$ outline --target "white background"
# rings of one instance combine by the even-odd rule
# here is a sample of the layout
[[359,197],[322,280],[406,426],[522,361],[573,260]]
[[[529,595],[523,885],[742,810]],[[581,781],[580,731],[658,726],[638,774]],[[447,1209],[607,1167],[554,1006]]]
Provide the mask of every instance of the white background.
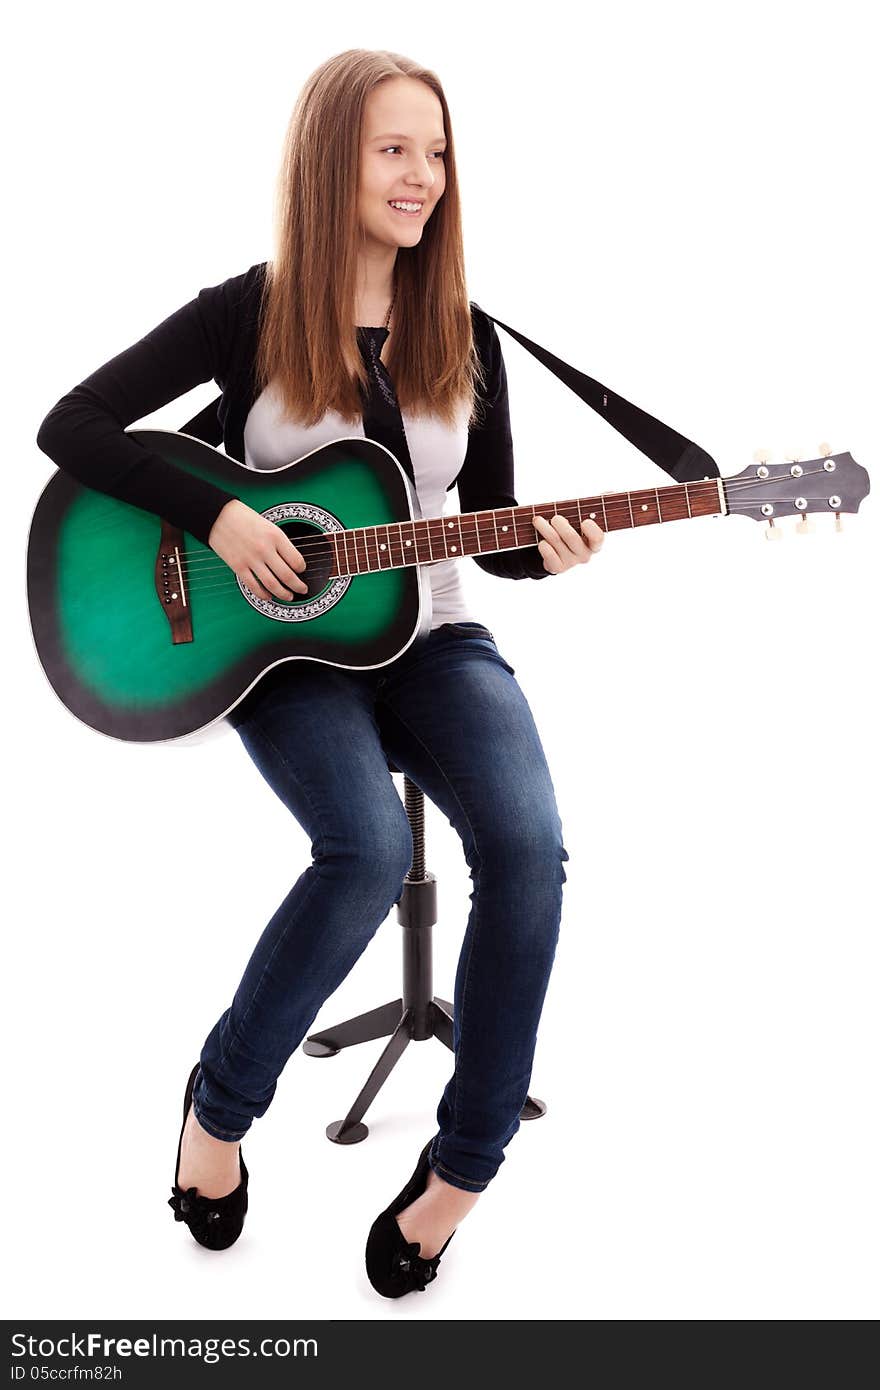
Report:
[[[7,647],[5,1024],[5,1266],[14,1281],[7,1316],[592,1319],[850,1319],[876,1316],[877,1185],[876,682],[876,104],[864,5],[696,4],[405,5],[155,4],[148,10],[86,2],[21,10],[4,94],[7,396]],[[517,674],[544,738],[570,854],[561,940],[539,1037],[531,1090],[549,1104],[546,1119],[520,1127],[498,1177],[460,1228],[429,1291],[391,1303],[372,1292],[362,1266],[369,1224],[402,1186],[429,1134],[452,1060],[439,1043],[410,1047],[368,1115],[370,1139],[349,1149],[327,1143],[323,1127],[344,1114],[382,1046],[370,1043],[324,1063],[294,1053],[269,1111],[244,1140],[252,1204],[242,1239],[223,1255],[202,1251],[168,1209],[185,1080],[268,918],[309,860],[308,839],[264,784],[233,733],[196,748],[127,746],[94,734],[68,714],[45,682],[31,646],[22,584],[28,520],[52,466],[34,444],[40,420],[60,395],[195,294],[271,255],[271,196],[287,118],[303,81],[322,60],[348,47],[392,48],[437,70],[450,104],[462,178],[469,292],[481,305],[705,446],[726,477],[750,466],[755,447],[811,459],[824,439],[875,471],[875,492],[837,535],[829,519],[774,546],[743,516],[611,534],[594,562],[541,584],[499,582],[466,561],[468,594]],[[671,481],[501,332],[511,390],[519,501],[547,500]],[[429,807],[429,866],[441,882],[435,988],[450,992],[471,886],[451,824]],[[398,994],[399,929],[393,912],[315,1027],[367,1009]],[[174,429],[217,393],[208,383],[149,420]]]

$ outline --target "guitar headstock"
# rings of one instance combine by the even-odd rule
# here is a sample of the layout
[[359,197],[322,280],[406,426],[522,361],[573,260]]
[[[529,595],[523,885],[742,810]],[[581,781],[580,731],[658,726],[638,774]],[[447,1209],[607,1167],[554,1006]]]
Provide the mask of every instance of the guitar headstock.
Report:
[[841,513],[856,513],[861,502],[871,489],[867,471],[854,461],[850,453],[833,454],[830,445],[821,443],[819,457],[803,461],[791,455],[783,463],[773,464],[766,450],[756,450],[753,465],[723,481],[725,498],[729,513],[740,513],[768,522],[767,537],[774,540],[784,534],[774,523],[782,516],[799,516],[801,520],[795,529],[802,534],[814,530],[812,518],[819,514],[834,515],[837,529],[841,529]]

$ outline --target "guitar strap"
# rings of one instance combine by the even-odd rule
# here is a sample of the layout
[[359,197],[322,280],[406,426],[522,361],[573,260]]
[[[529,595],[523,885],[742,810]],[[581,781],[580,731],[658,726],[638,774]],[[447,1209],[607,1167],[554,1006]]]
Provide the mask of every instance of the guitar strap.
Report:
[[698,481],[707,476],[717,477],[721,475],[714,459],[699,446],[537,344],[483,310],[492,321],[507,332],[632,444],[678,482]]
[[[713,458],[698,445],[572,366],[485,311],[481,310],[494,323],[505,330],[588,405],[638,449],[679,483],[721,476]],[[182,427],[181,431],[215,446],[223,439],[217,411],[222,397],[218,397]]]

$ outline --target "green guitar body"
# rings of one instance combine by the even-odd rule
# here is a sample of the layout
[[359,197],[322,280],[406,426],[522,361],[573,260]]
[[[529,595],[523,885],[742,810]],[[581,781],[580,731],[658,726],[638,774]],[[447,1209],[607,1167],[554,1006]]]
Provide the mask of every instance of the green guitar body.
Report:
[[[42,493],[33,518],[28,545],[27,582],[32,632],[43,670],[62,701],[82,722],[111,737],[134,742],[168,741],[201,733],[224,718],[268,669],[285,660],[315,660],[355,670],[386,665],[431,629],[431,589],[419,564],[360,574],[329,574],[334,549],[327,533],[419,518],[416,494],[396,458],[382,445],[364,438],[340,439],[277,471],[252,471],[197,439],[170,431],[129,430],[134,439],[188,473],[216,483],[283,527],[308,562],[301,576],[310,589],[287,603],[262,604],[244,591],[231,569],[207,546],[187,532],[177,531],[179,562],[172,547],[169,598],[163,602],[161,574],[170,574],[161,518],[81,484],[63,470],[55,474]],[[181,567],[191,637],[175,639],[168,608],[176,563]]]

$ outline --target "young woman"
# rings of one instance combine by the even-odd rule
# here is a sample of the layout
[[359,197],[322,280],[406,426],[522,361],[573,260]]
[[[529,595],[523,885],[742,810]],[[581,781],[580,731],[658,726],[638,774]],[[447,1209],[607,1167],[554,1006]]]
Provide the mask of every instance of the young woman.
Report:
[[[469,605],[455,560],[430,565],[432,628],[386,666],[359,672],[311,660],[284,661],[265,676],[229,716],[251,758],[312,841],[313,856],[258,940],[230,1006],[208,1034],[187,1085],[171,1205],[200,1244],[228,1248],[243,1229],[249,1180],[239,1141],[270,1104],[284,1066],[398,899],[413,856],[410,826],[387,766],[388,756],[444,812],[461,837],[475,890],[454,986],[454,1068],[437,1110],[438,1127],[405,1188],[373,1224],[367,1246],[367,1271],[376,1290],[392,1298],[425,1287],[456,1228],[496,1174],[519,1123],[530,1079],[537,1030],[558,937],[566,852],[550,775],[533,718],[511,668]],[[325,62],[307,81],[291,117],[278,187],[275,258],[200,294],[61,399],[39,428],[39,447],[83,482],[156,513],[203,539],[254,593],[290,601],[305,592],[306,558],[277,526],[213,483],[191,478],[129,437],[125,428],[203,381],[219,382],[225,452],[252,468],[275,469],[336,438],[361,434],[386,443],[413,479],[423,517],[442,514],[446,494],[456,483],[463,512],[515,505],[506,374],[494,325],[467,299],[458,188],[448,107],[437,76],[398,54],[351,49]],[[542,579],[590,560],[604,533],[587,519],[580,535],[563,517],[535,517],[536,545],[474,558],[484,570],[503,577]]]

